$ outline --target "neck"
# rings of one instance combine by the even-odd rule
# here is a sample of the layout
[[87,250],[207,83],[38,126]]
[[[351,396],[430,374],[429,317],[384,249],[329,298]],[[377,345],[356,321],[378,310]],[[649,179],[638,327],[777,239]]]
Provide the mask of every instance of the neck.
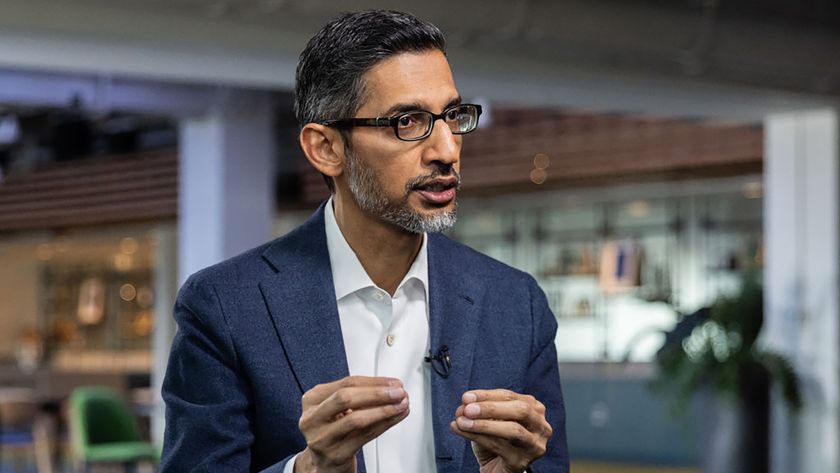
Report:
[[403,279],[416,258],[422,244],[423,235],[408,232],[394,225],[370,215],[362,210],[353,199],[342,199],[336,194],[333,198],[333,208],[337,223],[345,239],[358,258],[361,264],[373,282],[393,296],[399,284]]

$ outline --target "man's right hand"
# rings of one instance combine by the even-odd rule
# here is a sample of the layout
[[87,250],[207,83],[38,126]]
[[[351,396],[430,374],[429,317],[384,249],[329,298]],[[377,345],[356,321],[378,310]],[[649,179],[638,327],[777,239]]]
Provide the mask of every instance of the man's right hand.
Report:
[[355,454],[361,447],[404,419],[409,415],[408,396],[400,380],[392,378],[351,376],[334,382],[318,385],[306,392],[302,398],[302,415],[299,422],[299,427],[307,442],[307,447],[295,458],[294,473],[334,472],[339,473],[356,473]]

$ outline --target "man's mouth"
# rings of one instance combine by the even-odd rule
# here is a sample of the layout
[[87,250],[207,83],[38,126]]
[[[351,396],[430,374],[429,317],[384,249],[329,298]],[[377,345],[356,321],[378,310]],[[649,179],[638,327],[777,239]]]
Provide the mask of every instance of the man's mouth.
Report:
[[458,182],[458,178],[450,178],[448,179],[435,179],[415,186],[415,190],[428,202],[439,205],[448,203],[454,199],[457,192]]

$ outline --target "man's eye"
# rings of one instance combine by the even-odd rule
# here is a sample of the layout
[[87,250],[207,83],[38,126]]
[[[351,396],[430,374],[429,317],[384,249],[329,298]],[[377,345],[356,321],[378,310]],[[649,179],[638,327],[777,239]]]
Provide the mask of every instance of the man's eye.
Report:
[[450,110],[446,112],[445,116],[445,120],[450,121],[455,121],[459,120],[460,116],[460,112],[459,109],[455,108]]
[[417,124],[417,118],[413,115],[404,115],[398,118],[398,126],[402,128],[406,128],[414,126]]

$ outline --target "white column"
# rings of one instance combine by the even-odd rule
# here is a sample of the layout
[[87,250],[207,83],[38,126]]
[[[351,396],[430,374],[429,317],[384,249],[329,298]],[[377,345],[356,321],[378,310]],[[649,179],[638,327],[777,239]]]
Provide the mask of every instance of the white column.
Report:
[[838,115],[837,110],[816,110],[804,112],[770,115],[765,120],[765,324],[764,337],[767,345],[788,355],[793,361],[802,382],[805,407],[798,417],[790,416],[778,395],[774,395],[771,426],[771,472],[776,473],[796,473],[840,471],[840,378],[838,371],[839,346],[838,269],[840,262],[840,236],[838,232],[838,202],[840,182],[838,175],[838,153],[840,149]]
[[[273,186],[274,136],[271,97],[266,93],[227,91],[204,115],[186,118],[181,121],[179,149],[180,170],[179,209],[177,236],[175,231],[159,230],[155,279],[157,321],[153,337],[154,366],[151,381],[159,403],[152,417],[152,437],[154,442],[162,443],[164,428],[164,410],[159,395],[175,330],[172,312],[177,286],[181,285],[192,273],[265,242],[270,238],[274,209]],[[177,259],[177,278],[174,272]]]
[[207,114],[182,120],[180,134],[179,256],[179,283],[183,283],[190,274],[265,242],[270,238],[273,213],[273,196],[272,189],[274,145],[270,94],[265,93],[228,91]]
[[152,342],[153,365],[151,377],[151,385],[154,395],[151,416],[151,439],[157,445],[162,445],[164,429],[164,406],[161,394],[161,388],[168,360],[168,356],[175,330],[175,325],[171,314],[177,288],[177,234],[172,225],[161,225],[154,231],[155,251],[154,280],[154,288],[155,300],[154,305],[155,321]]

